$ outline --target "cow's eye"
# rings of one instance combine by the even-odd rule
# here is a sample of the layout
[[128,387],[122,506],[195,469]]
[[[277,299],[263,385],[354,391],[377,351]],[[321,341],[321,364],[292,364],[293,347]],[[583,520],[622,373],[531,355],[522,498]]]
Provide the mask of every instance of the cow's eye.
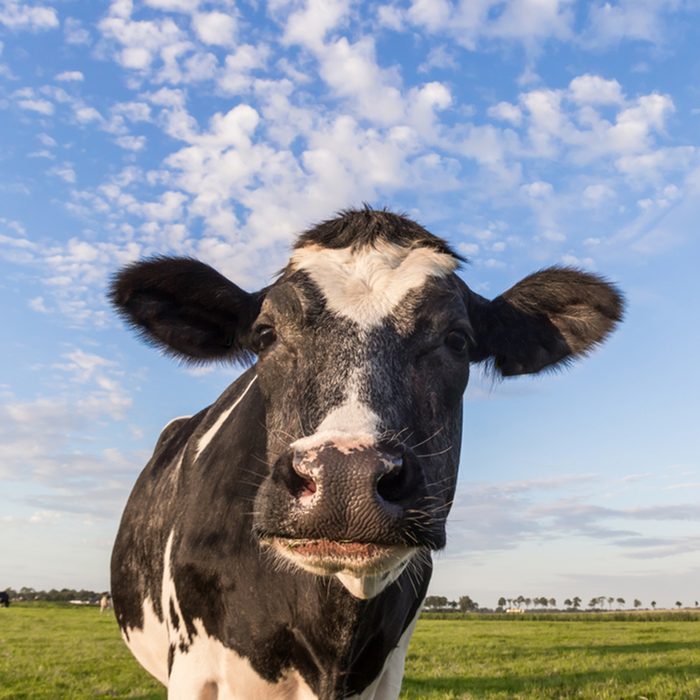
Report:
[[453,351],[460,354],[466,351],[468,343],[468,339],[467,334],[463,331],[454,329],[449,332],[445,338],[445,344]]
[[274,327],[264,324],[257,325],[254,330],[255,338],[255,348],[256,352],[261,352],[275,342],[277,335]]

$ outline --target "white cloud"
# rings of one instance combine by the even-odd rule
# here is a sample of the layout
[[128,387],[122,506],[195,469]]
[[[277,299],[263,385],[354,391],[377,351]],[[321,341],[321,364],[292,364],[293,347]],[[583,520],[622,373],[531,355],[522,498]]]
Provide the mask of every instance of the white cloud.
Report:
[[69,17],[64,20],[64,33],[68,44],[77,46],[84,45],[88,45],[91,41],[91,37],[89,31],[83,26],[81,21],[75,18]]
[[22,109],[34,112],[47,116],[52,116],[55,110],[53,103],[44,99],[33,99],[24,99],[18,100],[17,105]]
[[624,100],[621,87],[617,80],[613,80],[605,79],[599,76],[588,74],[576,77],[569,83],[569,92],[572,100],[580,104],[621,104]]
[[168,17],[151,20],[133,20],[131,16],[132,8],[130,3],[126,4],[119,0],[113,0],[108,15],[99,22],[99,28],[105,37],[117,43],[120,48],[116,57],[119,63],[126,68],[143,71],[149,69],[155,57],[166,51],[174,52],[179,55],[191,47],[184,33],[173,19]]
[[13,30],[23,30],[40,31],[54,28],[58,26],[58,15],[54,8],[43,5],[31,5],[26,2],[19,2],[15,0],[4,0],[0,8],[0,23]]
[[134,122],[143,121],[147,122],[151,120],[151,108],[147,103],[143,102],[132,101],[130,102],[123,102],[115,104],[112,108],[113,113],[121,115]]
[[27,302],[28,307],[34,311],[41,313],[47,313],[50,311],[46,306],[44,298],[42,296],[38,296],[31,299]]
[[235,39],[237,28],[237,24],[235,16],[231,14],[219,12],[196,13],[193,18],[193,26],[197,35],[201,41],[207,44],[219,46],[227,46],[232,45]]
[[596,207],[615,199],[616,195],[615,190],[607,184],[597,183],[585,187],[583,191],[583,198],[585,203],[590,206]]
[[520,186],[521,190],[528,196],[534,198],[545,198],[551,195],[553,191],[553,187],[550,183],[542,181],[537,181]]
[[461,2],[455,5],[445,0],[413,0],[405,15],[412,24],[432,33],[444,33],[449,35],[458,43],[471,50],[475,50],[479,42],[485,40],[512,40],[522,42],[529,48],[547,38],[567,39],[572,36],[573,14],[570,0],[482,0],[472,2]]
[[488,109],[488,115],[496,119],[508,122],[517,126],[522,122],[522,111],[518,106],[508,102],[502,101]]
[[291,13],[286,24],[283,41],[302,45],[314,50],[320,50],[323,46],[325,36],[341,22],[349,10],[349,0],[306,0],[303,8]]
[[374,40],[365,37],[354,44],[343,37],[335,41],[325,45],[319,57],[320,63],[320,74],[336,96],[346,99],[348,107],[352,108],[358,115],[378,124],[393,124],[400,120],[404,113],[404,106],[401,95],[398,77],[394,71],[382,69],[376,61]]
[[165,11],[170,11],[186,13],[193,13],[198,9],[201,3],[201,0],[144,0],[145,4],[153,8]]
[[92,122],[99,122],[103,121],[103,117],[95,108],[87,106],[80,106],[76,105],[75,116],[78,122],[82,124],[86,124]]
[[115,143],[122,148],[134,152],[142,150],[146,144],[146,138],[143,136],[136,136],[130,135],[128,136],[120,136],[115,139]]
[[386,27],[395,31],[401,31],[403,28],[403,12],[398,7],[391,5],[381,5],[377,10],[377,18],[381,26]]
[[72,184],[76,182],[76,175],[75,170],[71,167],[67,165],[60,166],[56,166],[50,169],[48,173],[56,176],[68,183]]
[[595,45],[606,45],[619,42],[627,39],[642,40],[657,43],[662,40],[664,32],[664,12],[675,7],[677,3],[673,0],[620,0],[615,4],[608,2],[597,2],[591,6],[589,14],[588,41]]
[[218,77],[218,88],[227,94],[237,94],[247,91],[253,83],[253,72],[264,68],[268,57],[268,48],[263,45],[254,46],[249,44],[243,44],[236,47],[235,51],[226,56],[223,67]]
[[79,81],[83,81],[84,77],[83,73],[79,71],[65,71],[56,75],[55,78],[58,81],[64,82]]
[[448,23],[451,13],[451,7],[447,0],[412,0],[407,16],[413,24],[424,26],[430,31],[435,31],[444,28]]
[[457,69],[459,65],[457,57],[443,45],[438,45],[431,48],[425,61],[421,63],[418,69],[420,73],[427,73],[435,69],[450,70]]

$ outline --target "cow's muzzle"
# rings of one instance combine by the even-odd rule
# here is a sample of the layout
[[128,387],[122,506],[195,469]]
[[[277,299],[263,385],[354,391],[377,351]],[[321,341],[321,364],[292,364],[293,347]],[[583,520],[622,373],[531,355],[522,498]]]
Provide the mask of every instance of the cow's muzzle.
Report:
[[327,574],[345,571],[359,573],[380,573],[398,567],[420,547],[435,549],[444,546],[444,518],[431,518],[424,476],[416,458],[409,450],[392,446],[335,444],[331,442],[302,450],[291,451],[276,462],[268,479],[262,485],[256,501],[256,531],[263,541],[274,546],[277,551],[307,570]]

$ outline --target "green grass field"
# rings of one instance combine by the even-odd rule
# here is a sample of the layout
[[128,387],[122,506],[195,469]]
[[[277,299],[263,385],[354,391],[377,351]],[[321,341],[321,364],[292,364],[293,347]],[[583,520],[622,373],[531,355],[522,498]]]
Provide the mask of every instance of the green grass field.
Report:
[[[495,617],[441,620],[421,619],[410,647],[402,696],[405,700],[510,699],[586,698],[605,700],[665,700],[700,699],[700,616],[691,614],[642,616],[612,616],[594,615],[507,619]],[[0,610],[0,698],[35,700],[85,700],[95,698],[136,698],[144,700],[163,700],[166,692],[143,671],[131,657],[120,638],[114,618],[91,607],[27,604]]]

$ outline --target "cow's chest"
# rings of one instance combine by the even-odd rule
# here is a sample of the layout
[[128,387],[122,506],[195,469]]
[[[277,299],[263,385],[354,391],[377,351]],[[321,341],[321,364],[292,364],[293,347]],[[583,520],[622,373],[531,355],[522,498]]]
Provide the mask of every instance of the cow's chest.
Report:
[[[144,627],[128,629],[127,644],[134,655],[145,668],[168,687],[168,700],[331,700],[333,696],[323,692],[317,694],[296,670],[290,669],[275,682],[269,682],[257,672],[246,658],[207,634],[200,620],[193,621],[195,633],[190,636],[186,644],[168,622],[159,620],[148,600],[144,604]],[[394,700],[399,696],[406,652],[415,624],[415,619],[404,632],[396,648],[390,651],[378,676],[366,689],[347,700]]]

